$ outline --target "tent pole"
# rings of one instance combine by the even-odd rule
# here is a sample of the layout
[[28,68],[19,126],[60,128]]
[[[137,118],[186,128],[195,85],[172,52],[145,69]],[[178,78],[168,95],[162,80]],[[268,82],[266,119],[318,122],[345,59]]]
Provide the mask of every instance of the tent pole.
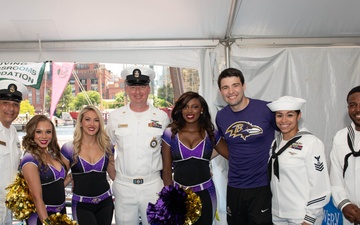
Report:
[[234,40],[226,39],[220,42],[224,47],[225,59],[225,64],[226,68],[229,68],[230,66],[230,56],[231,46],[234,42]]
[[227,40],[225,47],[225,56],[226,64],[226,68],[229,68],[230,66],[230,46],[228,41]]

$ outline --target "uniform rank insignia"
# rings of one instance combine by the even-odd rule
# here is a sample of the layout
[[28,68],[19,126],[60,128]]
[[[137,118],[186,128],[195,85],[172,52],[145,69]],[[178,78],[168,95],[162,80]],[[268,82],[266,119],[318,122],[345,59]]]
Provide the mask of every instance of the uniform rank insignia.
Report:
[[152,122],[148,123],[148,127],[160,128],[161,130],[162,126],[159,122],[159,121],[152,120],[150,121]]
[[296,142],[292,144],[291,147],[292,149],[297,150],[302,150],[303,146],[302,143],[298,142]]
[[156,147],[158,143],[156,139],[156,137],[153,137],[152,141],[150,143],[150,147],[155,148]]
[[321,172],[322,170],[323,172],[324,167],[323,162],[320,162],[320,156],[314,156],[314,157],[316,160],[315,164],[314,162],[315,168],[316,170]]
[[118,124],[118,128],[127,128],[128,126],[128,124]]
[[0,145],[6,146],[6,142],[2,141],[0,141]]

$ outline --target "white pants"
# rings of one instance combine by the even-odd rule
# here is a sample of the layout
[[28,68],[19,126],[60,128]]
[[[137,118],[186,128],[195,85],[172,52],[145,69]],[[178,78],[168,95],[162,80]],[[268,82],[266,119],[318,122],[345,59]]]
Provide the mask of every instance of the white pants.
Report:
[[[277,215],[272,215],[272,221],[274,225],[300,225],[304,222],[304,218],[298,219],[281,218],[276,216]],[[317,218],[314,224],[315,225],[321,225],[323,221],[323,214],[322,216]]]
[[10,210],[6,208],[5,203],[0,209],[0,225],[12,225],[12,214],[11,210]]
[[119,179],[115,179],[112,187],[115,198],[115,215],[116,225],[139,225],[139,216],[141,217],[142,225],[148,225],[147,214],[146,212],[148,207],[149,202],[155,203],[159,197],[158,194],[161,190],[163,186],[163,182],[159,175],[159,177],[148,182],[144,182],[143,184],[134,184],[130,182]]

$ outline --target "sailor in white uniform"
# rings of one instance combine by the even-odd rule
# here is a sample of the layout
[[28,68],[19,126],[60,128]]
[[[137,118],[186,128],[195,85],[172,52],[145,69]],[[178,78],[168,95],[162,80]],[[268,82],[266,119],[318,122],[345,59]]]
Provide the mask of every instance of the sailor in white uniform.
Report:
[[298,124],[301,117],[301,108],[306,101],[304,99],[288,96],[284,96],[273,102],[266,105],[275,113],[276,123],[280,133],[273,142],[270,152],[269,167],[269,175],[272,194],[272,214],[273,224],[279,224],[283,225],[288,224],[322,224],[323,216],[323,207],[329,202],[331,193],[329,176],[325,156],[324,146],[321,140],[316,137],[305,128],[299,129]]
[[163,186],[163,182],[160,175],[162,168],[161,145],[161,139],[163,132],[169,123],[169,119],[166,113],[148,103],[148,97],[150,93],[150,80],[154,78],[155,72],[149,68],[134,67],[123,70],[121,75],[126,81],[126,92],[130,99],[130,103],[112,112],[107,123],[106,129],[112,141],[115,145],[116,153],[115,165],[116,173],[116,177],[113,184],[113,190],[115,198],[115,219],[117,225],[139,225],[139,213],[143,225],[148,225],[146,212],[149,202],[155,203]]
[[335,206],[343,212],[343,225],[352,224],[360,224],[360,158],[357,156],[360,156],[360,86],[357,86],[350,91],[347,96],[348,110],[348,114],[352,121],[352,122],[349,126],[338,131],[334,137],[333,142],[332,150],[330,154],[331,166],[330,174],[333,200]]
[[12,123],[18,116],[20,109],[20,103],[23,99],[23,97],[27,92],[27,88],[21,83],[11,80],[0,80],[0,169],[1,173],[0,178],[0,225],[12,225],[12,219],[11,212],[5,205],[6,195],[7,191],[4,189],[15,180],[20,160],[20,143],[16,129],[12,124]]

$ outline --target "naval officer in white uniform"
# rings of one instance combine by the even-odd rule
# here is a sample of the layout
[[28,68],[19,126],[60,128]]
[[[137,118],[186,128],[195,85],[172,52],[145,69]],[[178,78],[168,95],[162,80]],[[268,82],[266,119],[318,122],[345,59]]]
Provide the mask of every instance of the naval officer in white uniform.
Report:
[[160,172],[162,169],[161,144],[161,139],[164,129],[169,125],[169,119],[166,113],[149,104],[148,99],[150,92],[150,88],[149,84],[155,75],[154,71],[149,68],[144,67],[133,67],[122,70],[122,77],[126,82],[126,92],[130,99],[130,103],[112,112],[107,123],[106,129],[116,149],[116,157],[115,161],[116,177],[113,184],[113,190],[115,198],[115,219],[117,225],[139,225],[139,213],[143,225],[148,225],[146,210],[149,202],[155,203],[163,186],[163,182],[160,176]]
[[23,99],[23,96],[27,94],[27,88],[21,83],[11,80],[0,80],[0,169],[1,173],[0,178],[0,225],[12,225],[12,212],[5,206],[6,192],[5,188],[14,181],[17,173],[20,159],[20,143],[16,129],[12,124],[12,123],[18,116],[20,109],[20,103]]

